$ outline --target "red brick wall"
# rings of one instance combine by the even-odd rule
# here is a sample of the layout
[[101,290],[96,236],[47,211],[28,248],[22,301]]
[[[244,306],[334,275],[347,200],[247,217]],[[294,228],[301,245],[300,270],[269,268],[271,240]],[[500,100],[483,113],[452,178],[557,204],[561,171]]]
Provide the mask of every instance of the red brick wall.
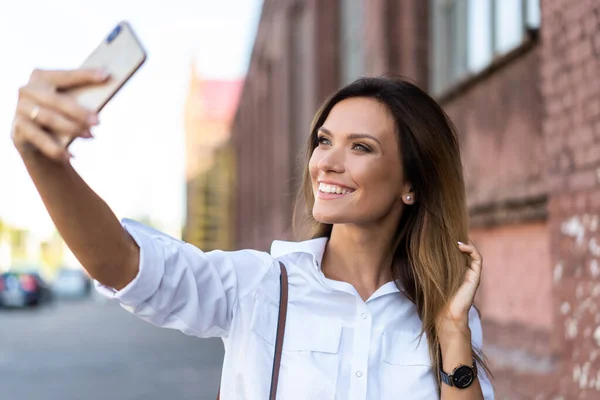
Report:
[[507,224],[495,227],[471,229],[471,237],[484,257],[484,272],[476,303],[480,308],[484,325],[484,348],[491,363],[496,380],[494,385],[499,399],[534,399],[541,394],[548,394],[548,381],[557,368],[554,353],[551,347],[551,337],[554,325],[553,317],[552,278],[550,272],[550,248],[547,222],[532,222],[517,224]]
[[498,324],[524,326],[534,331],[539,330],[550,333],[553,327],[552,286],[552,277],[549,273],[550,253],[547,224],[542,222],[536,223],[513,224],[487,229],[471,229],[471,236],[481,253],[485,255],[485,275],[481,284],[478,304],[485,313],[485,318]]
[[[475,79],[440,100],[460,131],[472,226],[472,234],[485,256],[486,266],[478,301],[483,312],[485,342],[496,376],[497,399],[583,399],[600,398],[600,309],[600,239],[597,234],[600,206],[600,84],[598,63],[600,54],[600,2],[589,0],[542,0],[542,36],[499,61]],[[312,115],[321,101],[339,85],[339,25],[337,0],[266,0],[245,88],[232,133],[238,159],[237,246],[266,249],[273,238],[285,238],[289,232],[293,199],[298,181],[296,160],[304,144]],[[390,72],[403,74],[426,89],[429,79],[428,49],[429,45],[428,0],[373,0],[365,3],[364,45],[366,73],[374,75]],[[306,37],[295,36],[299,21],[307,25]],[[302,58],[298,61],[293,50],[302,43]]]
[[553,269],[555,331],[553,337],[554,344],[561,358],[558,393],[566,398],[589,399],[600,399],[600,309],[600,276],[598,268],[600,238],[597,229],[600,206],[599,170],[600,164],[600,59],[600,2],[591,0],[569,1],[547,0],[542,2],[543,22],[541,33],[543,43],[541,56],[542,66],[542,93],[545,99],[546,111],[543,128],[548,164],[547,170],[551,196],[549,208],[550,216],[551,257]]
[[[292,207],[299,182],[298,163],[308,136],[311,120],[319,104],[331,93],[339,87],[338,23],[337,0],[278,0],[266,0],[264,6],[246,82],[232,131],[232,139],[238,158],[236,241],[239,248],[267,249],[274,238],[291,238]],[[294,55],[298,50],[302,56],[297,60]]]
[[484,256],[485,268],[477,300],[483,314],[485,348],[496,376],[495,388],[499,399],[527,399],[552,393],[546,382],[556,370],[555,353],[551,346],[551,339],[554,326],[549,226],[547,222],[547,186],[545,144],[542,128],[544,111],[540,76],[540,42],[531,41],[495,63],[475,78],[442,97],[441,102],[459,131],[468,200],[471,217],[471,236]]
[[402,75],[410,79],[422,88],[427,90],[429,78],[428,57],[429,34],[428,15],[428,1],[414,0],[399,1],[395,0],[372,0],[365,2],[364,29],[365,67],[367,75],[377,75],[390,73]]
[[509,63],[502,65],[470,86],[448,98],[443,100],[442,104],[459,131],[468,198],[470,206],[480,208],[492,203],[500,204],[509,202],[514,199],[537,198],[547,193],[545,155],[542,127],[543,105],[540,91],[539,76],[539,46],[535,45]]

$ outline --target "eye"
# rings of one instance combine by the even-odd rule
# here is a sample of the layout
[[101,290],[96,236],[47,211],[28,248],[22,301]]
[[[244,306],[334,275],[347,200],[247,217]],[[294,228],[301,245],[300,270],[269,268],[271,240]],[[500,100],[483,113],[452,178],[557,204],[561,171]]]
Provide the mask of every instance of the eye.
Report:
[[355,143],[352,147],[353,150],[356,150],[360,152],[370,153],[372,150],[367,146],[363,144]]
[[329,145],[331,144],[330,140],[323,136],[319,136],[318,139],[318,143],[321,144],[325,145]]

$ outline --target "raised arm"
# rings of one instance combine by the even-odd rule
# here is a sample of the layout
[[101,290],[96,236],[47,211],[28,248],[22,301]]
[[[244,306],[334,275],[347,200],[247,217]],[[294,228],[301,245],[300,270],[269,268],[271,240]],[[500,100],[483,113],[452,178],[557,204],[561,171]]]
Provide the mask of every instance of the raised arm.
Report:
[[89,84],[100,83],[107,78],[101,71],[89,70],[59,71],[44,71],[36,70],[32,74],[28,84],[20,89],[12,133],[12,139],[56,227],[68,246],[90,275],[100,282],[117,289],[125,287],[138,273],[139,249],[136,243],[122,226],[107,204],[88,186],[70,164],[70,153],[56,141],[58,136],[90,138],[90,127],[98,123],[97,115],[85,109],[68,96],[60,93],[60,89]]

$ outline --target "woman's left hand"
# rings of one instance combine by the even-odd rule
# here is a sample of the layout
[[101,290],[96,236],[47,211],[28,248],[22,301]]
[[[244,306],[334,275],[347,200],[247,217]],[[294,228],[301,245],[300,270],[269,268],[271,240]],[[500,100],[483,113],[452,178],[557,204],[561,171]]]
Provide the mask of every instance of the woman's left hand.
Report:
[[457,330],[461,331],[469,329],[468,324],[468,314],[474,300],[475,295],[480,283],[482,267],[482,256],[471,241],[467,244],[458,242],[459,250],[466,254],[470,254],[471,260],[468,270],[465,273],[464,280],[462,284],[452,299],[451,299],[445,312],[441,315],[437,325],[438,331]]

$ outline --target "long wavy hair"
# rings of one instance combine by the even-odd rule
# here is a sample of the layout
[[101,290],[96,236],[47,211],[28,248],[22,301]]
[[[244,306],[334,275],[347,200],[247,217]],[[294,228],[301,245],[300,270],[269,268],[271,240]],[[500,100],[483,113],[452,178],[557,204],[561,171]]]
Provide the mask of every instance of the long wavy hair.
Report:
[[[296,201],[294,216],[294,231],[302,238],[330,237],[333,225],[320,223],[313,218],[314,197],[308,165],[313,152],[318,145],[317,131],[322,126],[335,105],[345,99],[357,97],[371,98],[386,106],[395,123],[399,154],[401,158],[405,181],[409,181],[416,201],[413,205],[405,207],[397,227],[393,243],[397,243],[392,264],[392,276],[398,286],[416,306],[422,325],[421,338],[424,333],[428,339],[430,358],[433,366],[441,367],[440,347],[435,325],[436,318],[443,310],[463,282],[470,258],[458,249],[457,240],[468,244],[468,213],[458,137],[455,127],[447,115],[434,99],[413,84],[403,79],[386,77],[365,77],[357,80],[339,90],[327,99],[316,114],[312,124],[306,152],[302,183]],[[474,356],[480,365],[491,375],[481,349],[474,349]],[[438,390],[441,385],[438,376]]]

